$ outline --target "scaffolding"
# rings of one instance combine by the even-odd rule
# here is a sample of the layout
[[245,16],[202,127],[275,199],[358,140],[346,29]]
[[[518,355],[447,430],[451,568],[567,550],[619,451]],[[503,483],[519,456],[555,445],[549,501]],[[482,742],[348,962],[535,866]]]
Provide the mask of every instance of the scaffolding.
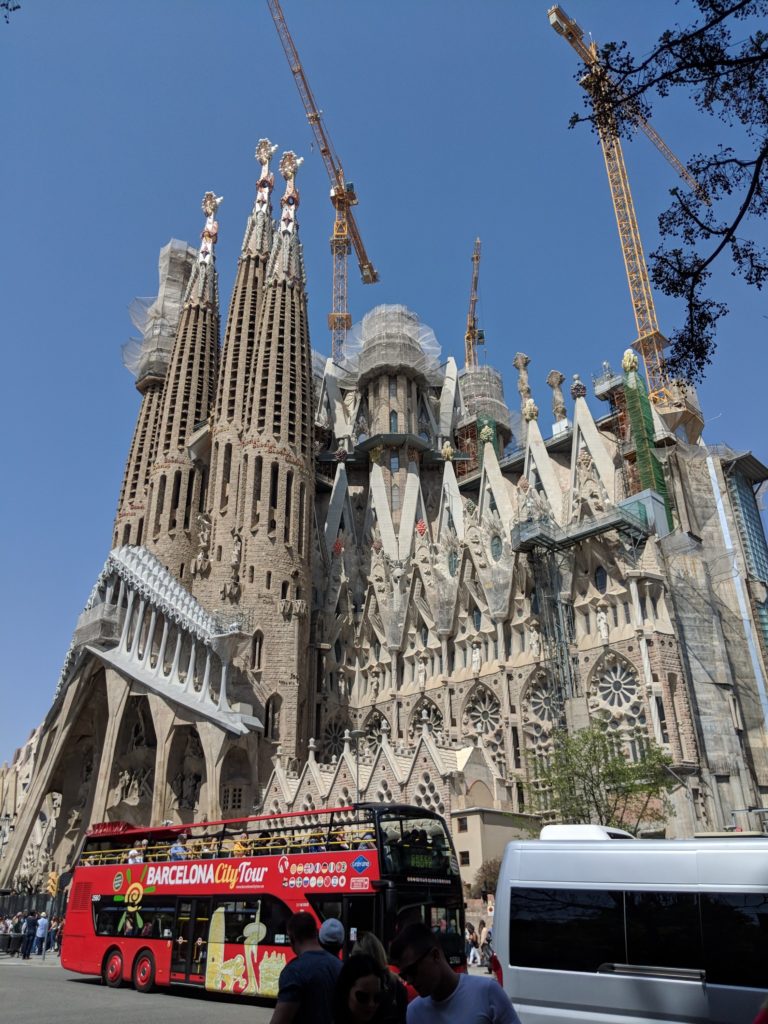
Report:
[[670,504],[665,481],[663,468],[655,453],[655,433],[651,408],[644,382],[636,370],[632,370],[624,373],[623,392],[634,448],[634,460],[641,489],[650,489],[656,491],[664,501],[669,528],[673,528]]

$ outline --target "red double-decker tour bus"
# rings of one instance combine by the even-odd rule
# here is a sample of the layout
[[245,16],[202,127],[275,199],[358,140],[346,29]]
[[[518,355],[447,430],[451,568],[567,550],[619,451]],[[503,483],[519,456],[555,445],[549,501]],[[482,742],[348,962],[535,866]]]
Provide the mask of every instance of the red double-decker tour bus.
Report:
[[465,970],[463,893],[456,856],[444,820],[435,813],[407,805],[361,804],[351,807],[143,829],[119,821],[95,825],[88,834],[71,883],[61,960],[67,970],[100,976],[112,988],[130,982],[141,992],[178,982],[245,996],[276,997],[280,972],[293,955],[286,925],[293,912],[309,911],[320,921],[333,916],[344,922],[348,952],[363,932],[373,931],[386,946],[403,925],[423,920],[440,936],[450,963],[458,970]]

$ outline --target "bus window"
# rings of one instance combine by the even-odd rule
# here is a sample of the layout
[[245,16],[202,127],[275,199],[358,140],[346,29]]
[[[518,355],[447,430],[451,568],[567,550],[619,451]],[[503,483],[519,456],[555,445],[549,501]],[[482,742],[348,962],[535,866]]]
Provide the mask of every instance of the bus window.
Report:
[[258,898],[238,901],[228,901],[217,905],[219,909],[224,908],[224,942],[242,944],[248,939],[264,945],[289,945],[287,925],[292,913],[291,909],[277,898],[264,894]]
[[145,897],[136,911],[127,912],[125,902],[115,902],[111,897],[102,897],[100,901],[92,902],[95,934],[105,936],[121,936],[131,938],[171,938],[176,914],[175,904],[166,897]]
[[453,965],[463,963],[464,951],[464,940],[460,906],[441,903],[438,896],[437,901],[423,899],[418,902],[413,902],[405,896],[397,913],[394,931],[395,935],[405,927],[416,922],[427,924],[439,939],[449,963]]
[[428,817],[405,817],[400,814],[381,813],[380,820],[382,835],[382,868],[385,873],[397,875],[416,872],[422,875],[432,873],[444,876],[458,873],[458,865],[451,853],[451,848],[444,823],[440,820]]

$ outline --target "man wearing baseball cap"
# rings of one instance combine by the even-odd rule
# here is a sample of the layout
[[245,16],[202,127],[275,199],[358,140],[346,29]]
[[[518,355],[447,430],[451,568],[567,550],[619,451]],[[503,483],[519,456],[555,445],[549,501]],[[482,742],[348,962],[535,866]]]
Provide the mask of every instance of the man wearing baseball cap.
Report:
[[341,921],[335,918],[327,918],[322,924],[319,931],[319,944],[327,951],[337,958],[343,947],[345,938],[345,932],[344,927]]

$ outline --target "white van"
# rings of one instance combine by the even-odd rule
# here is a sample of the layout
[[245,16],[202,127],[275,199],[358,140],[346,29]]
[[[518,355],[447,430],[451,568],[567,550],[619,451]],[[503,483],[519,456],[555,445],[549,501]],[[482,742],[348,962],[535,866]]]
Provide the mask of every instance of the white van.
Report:
[[633,1024],[650,1021],[731,1024],[750,1024],[768,990],[768,839],[723,839],[607,841],[615,836],[603,835],[598,839],[571,839],[564,828],[560,838],[513,842],[506,847],[497,887],[493,935],[505,987],[524,1024],[571,1024],[575,1021]]

